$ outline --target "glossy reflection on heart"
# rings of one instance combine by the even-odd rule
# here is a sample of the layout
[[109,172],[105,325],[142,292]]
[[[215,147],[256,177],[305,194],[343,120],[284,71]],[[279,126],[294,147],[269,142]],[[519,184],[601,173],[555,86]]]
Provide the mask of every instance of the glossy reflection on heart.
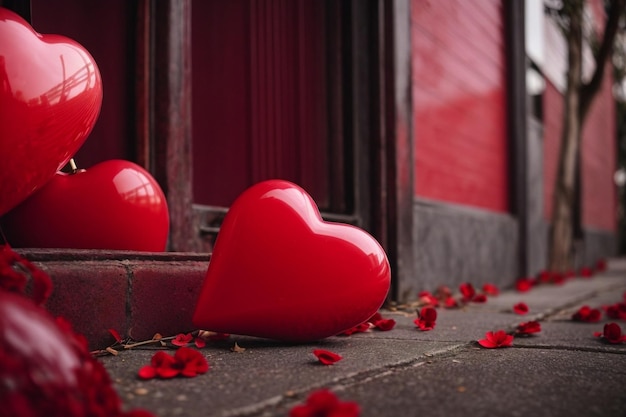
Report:
[[373,237],[361,229],[351,225],[323,221],[313,199],[299,186],[283,180],[269,180],[254,185],[239,196],[226,215],[216,241],[204,283],[198,298],[193,320],[200,329],[296,342],[313,341],[335,335],[367,320],[378,310],[386,298],[390,285],[390,266],[384,250]]
[[15,13],[0,7],[0,168],[0,216],[22,201],[51,178],[63,167],[81,146],[93,128],[100,110],[102,99],[102,87],[100,73],[91,55],[77,42],[59,35],[41,35],[35,32],[30,25]]

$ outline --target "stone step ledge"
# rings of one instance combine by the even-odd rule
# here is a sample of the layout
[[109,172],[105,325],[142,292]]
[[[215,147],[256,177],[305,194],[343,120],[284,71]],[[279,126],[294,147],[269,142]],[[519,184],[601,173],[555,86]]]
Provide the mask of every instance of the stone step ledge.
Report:
[[90,349],[101,349],[113,343],[113,338],[107,329],[114,329],[122,335],[139,341],[150,339],[156,333],[169,336],[195,329],[191,320],[197,297],[207,271],[210,254],[184,253],[153,253],[121,251],[39,249],[22,249],[15,250],[49,274],[53,282],[53,292],[45,307],[55,316],[62,316],[72,323],[76,331],[83,334],[89,342]]

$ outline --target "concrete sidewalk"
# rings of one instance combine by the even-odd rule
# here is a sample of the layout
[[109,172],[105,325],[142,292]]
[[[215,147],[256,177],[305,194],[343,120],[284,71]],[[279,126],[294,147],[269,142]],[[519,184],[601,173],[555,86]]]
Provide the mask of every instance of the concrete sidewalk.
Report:
[[[585,304],[595,308],[620,302],[626,289],[626,261],[610,261],[608,271],[590,279],[576,278],[562,285],[541,285],[525,293],[506,291],[482,304],[471,304],[461,309],[440,309],[435,330],[420,332],[413,323],[415,312],[382,311],[383,317],[396,319],[395,329],[385,332],[377,331],[334,337],[313,344],[293,345],[235,335],[224,341],[212,342],[201,350],[211,366],[209,372],[191,379],[139,380],[136,372],[150,361],[155,349],[134,349],[101,359],[110,373],[127,408],[145,408],[160,417],[179,416],[287,416],[293,406],[304,402],[309,393],[322,388],[330,388],[341,400],[358,402],[362,416],[533,416],[626,416],[626,344],[612,345],[604,343],[592,335],[610,321],[616,321],[626,333],[626,321],[608,320],[605,315],[600,323],[572,322],[571,315]],[[475,342],[491,330],[512,330],[521,322],[539,319],[543,331],[533,336],[515,338],[512,348],[483,349]],[[343,355],[342,360],[331,366],[320,365],[311,352],[318,347]],[[523,316],[512,313],[512,305],[524,301],[531,309]],[[237,354],[231,350],[235,343],[246,350]]]

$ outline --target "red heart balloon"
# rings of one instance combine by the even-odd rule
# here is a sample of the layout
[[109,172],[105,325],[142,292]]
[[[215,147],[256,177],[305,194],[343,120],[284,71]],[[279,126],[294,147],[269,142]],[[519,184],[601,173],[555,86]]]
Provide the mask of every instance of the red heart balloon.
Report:
[[169,228],[169,215],[166,199],[159,185],[147,171],[132,162],[121,160],[110,160],[96,165],[87,170],[80,170],[73,174],[58,173],[49,182],[2,218],[2,226],[7,240],[13,247],[37,247],[163,251],[166,246]]
[[0,216],[11,209],[51,178],[59,169],[63,167],[80,147],[94,126],[101,107],[102,89],[100,73],[93,59],[87,51],[73,40],[57,35],[41,35],[35,32],[27,22],[13,12],[0,7],[0,168]]
[[199,295],[193,319],[194,324],[201,329],[297,342],[313,341],[338,334],[369,319],[381,307],[390,287],[390,268],[385,252],[376,240],[364,231],[354,226],[323,221],[313,200],[303,189],[287,181],[271,180],[256,184],[239,196],[226,215],[215,244],[203,287]]

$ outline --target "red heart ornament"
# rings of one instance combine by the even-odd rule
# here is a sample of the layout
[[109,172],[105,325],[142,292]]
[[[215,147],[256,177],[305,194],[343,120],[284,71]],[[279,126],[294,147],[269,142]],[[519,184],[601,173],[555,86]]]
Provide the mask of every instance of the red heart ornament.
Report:
[[0,216],[11,209],[51,178],[58,170],[64,166],[79,148],[93,128],[100,110],[102,98],[102,89],[100,73],[91,55],[75,41],[58,35],[41,35],[35,32],[29,24],[15,13],[0,7],[0,168]]
[[39,190],[3,217],[1,224],[8,242],[15,247],[38,247],[129,250],[158,252],[165,250],[169,229],[169,215],[166,199],[156,180],[145,170],[132,162],[121,160],[109,160],[96,165],[87,170],[80,170],[73,174],[58,173]]
[[254,185],[238,197],[226,215],[215,244],[205,280],[198,299],[193,319],[194,324],[202,329],[295,342],[313,341],[338,334],[369,319],[384,302],[390,286],[390,268],[385,252],[376,240],[364,231],[354,226],[323,221],[313,200],[303,189],[287,181],[269,180]]

